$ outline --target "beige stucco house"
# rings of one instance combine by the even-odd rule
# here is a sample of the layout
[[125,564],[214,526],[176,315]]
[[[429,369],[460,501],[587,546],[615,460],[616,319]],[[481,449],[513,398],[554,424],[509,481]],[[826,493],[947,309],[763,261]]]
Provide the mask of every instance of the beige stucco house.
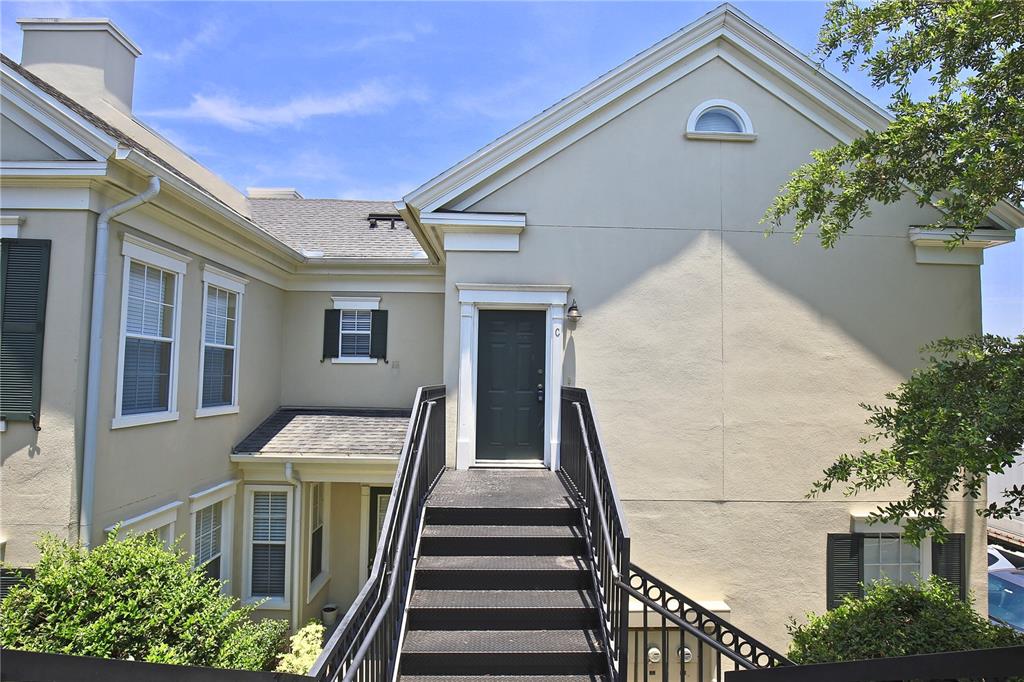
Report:
[[985,584],[985,524],[972,512],[984,502],[952,501],[948,519],[955,543],[916,551],[900,542],[898,528],[866,527],[865,513],[901,491],[844,499],[839,493],[805,500],[810,483],[837,454],[855,448],[864,426],[859,401],[879,399],[919,364],[917,349],[930,339],[979,333],[982,250],[1012,240],[1024,216],[1010,205],[999,205],[962,248],[945,250],[950,234],[924,228],[940,215],[912,198],[877,209],[830,252],[808,239],[795,246],[784,229],[767,240],[758,221],[777,189],[811,151],[886,125],[887,114],[737,10],[724,5],[611,71],[394,203],[307,199],[291,189],[235,189],[137,119],[131,105],[136,45],[108,20],[25,20],[22,62],[3,57],[0,174],[4,271],[0,535],[8,565],[31,567],[42,531],[94,545],[112,528],[176,538],[243,600],[268,598],[264,612],[301,623],[329,602],[345,609],[365,578],[417,386],[447,386],[449,466],[558,467],[560,385],[585,386],[591,394],[633,536],[633,560],[776,647],[784,647],[786,618],[817,609],[872,575],[942,572],[978,593]]

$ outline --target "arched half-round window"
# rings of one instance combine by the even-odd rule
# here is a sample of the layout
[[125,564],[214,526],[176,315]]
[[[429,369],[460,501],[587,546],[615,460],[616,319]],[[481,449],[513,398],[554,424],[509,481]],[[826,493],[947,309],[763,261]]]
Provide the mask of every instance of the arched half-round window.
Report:
[[738,141],[751,141],[756,138],[750,118],[743,109],[731,101],[717,99],[704,102],[697,106],[691,113],[687,123],[686,135],[691,138],[698,139],[731,140]]

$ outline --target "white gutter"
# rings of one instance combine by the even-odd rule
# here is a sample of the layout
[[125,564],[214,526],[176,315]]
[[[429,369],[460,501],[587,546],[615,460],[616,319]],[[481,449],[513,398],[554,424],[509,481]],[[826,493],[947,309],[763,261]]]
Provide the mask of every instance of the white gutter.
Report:
[[91,532],[94,501],[94,487],[97,434],[99,426],[99,395],[102,367],[102,349],[109,238],[109,220],[149,201],[159,193],[161,188],[160,179],[154,175],[150,177],[148,188],[141,193],[102,211],[97,220],[95,244],[87,378],[86,409],[79,519],[79,540],[87,549],[91,544]]
[[293,462],[288,461],[284,467],[284,478],[294,487],[293,504],[294,502],[293,522],[294,530],[293,534],[292,569],[292,590],[291,623],[293,632],[298,631],[301,605],[302,592],[300,588],[301,582],[301,554],[299,550],[302,546],[301,537],[301,493],[302,489],[301,480],[294,470]]

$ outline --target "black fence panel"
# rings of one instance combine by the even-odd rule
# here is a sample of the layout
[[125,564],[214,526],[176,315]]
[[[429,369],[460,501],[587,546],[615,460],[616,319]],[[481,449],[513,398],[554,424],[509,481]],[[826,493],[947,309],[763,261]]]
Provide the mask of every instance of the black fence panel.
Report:
[[243,671],[194,666],[185,666],[57,654],[29,652],[6,649],[0,649],[0,679],[4,682],[242,682],[310,682],[313,678],[307,676],[287,673]]

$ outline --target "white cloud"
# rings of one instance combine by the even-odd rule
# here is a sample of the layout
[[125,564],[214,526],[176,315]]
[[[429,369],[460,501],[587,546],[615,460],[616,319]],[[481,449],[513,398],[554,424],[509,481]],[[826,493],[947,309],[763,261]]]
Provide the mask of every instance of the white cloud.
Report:
[[326,47],[323,51],[330,53],[353,52],[359,52],[376,48],[386,50],[389,45],[414,43],[422,36],[433,32],[433,26],[426,23],[418,23],[410,28],[401,30],[376,32],[362,28],[363,35],[353,40],[340,42]]
[[187,37],[182,40],[170,50],[151,53],[154,58],[161,61],[177,64],[182,62],[196,51],[215,42],[222,34],[220,22],[207,22],[193,35]]
[[345,186],[337,193],[337,198],[344,199],[382,200],[397,201],[414,189],[419,186],[419,183],[411,182],[397,182],[378,185],[374,184],[357,184]]
[[205,121],[243,132],[283,126],[296,126],[310,118],[321,116],[366,114],[392,106],[406,95],[377,82],[369,82],[349,91],[331,95],[306,95],[277,105],[261,105],[245,104],[230,96],[222,95],[193,95],[191,104],[186,108],[160,110],[149,112],[149,116],[172,119]]

